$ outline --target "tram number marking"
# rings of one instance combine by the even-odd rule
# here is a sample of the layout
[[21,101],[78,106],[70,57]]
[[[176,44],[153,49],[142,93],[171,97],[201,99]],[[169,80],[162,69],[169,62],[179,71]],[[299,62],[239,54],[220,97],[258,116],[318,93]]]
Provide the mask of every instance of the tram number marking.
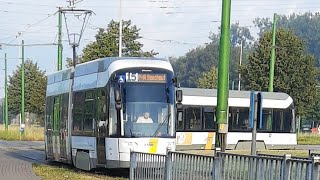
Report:
[[126,81],[133,82],[137,82],[138,80],[138,73],[126,73]]

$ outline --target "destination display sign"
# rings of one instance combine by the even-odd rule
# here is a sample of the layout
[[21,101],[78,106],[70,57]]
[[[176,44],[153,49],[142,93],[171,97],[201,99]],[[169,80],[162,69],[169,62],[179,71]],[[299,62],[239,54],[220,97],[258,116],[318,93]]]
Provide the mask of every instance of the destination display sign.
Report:
[[126,73],[126,82],[138,82],[155,83],[166,83],[166,74],[155,74],[139,73]]

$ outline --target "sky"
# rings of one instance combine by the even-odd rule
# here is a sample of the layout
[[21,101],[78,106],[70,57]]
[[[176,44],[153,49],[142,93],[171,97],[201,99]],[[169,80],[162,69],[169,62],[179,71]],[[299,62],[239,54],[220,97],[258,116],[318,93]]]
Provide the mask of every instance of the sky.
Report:
[[[211,31],[216,33],[221,23],[221,14],[222,0],[121,0],[121,15],[123,20],[130,20],[141,29],[139,34],[143,37],[139,41],[144,44],[143,50],[147,51],[152,50],[160,53],[156,57],[167,58],[171,56],[177,57],[182,56],[192,49],[209,42],[208,37]],[[65,0],[44,0],[40,1],[28,0],[0,0],[0,43],[20,44],[23,39],[26,45],[37,44],[50,44],[57,43],[58,23],[57,7],[66,7],[70,4]],[[258,17],[273,18],[273,13],[289,15],[293,13],[316,12],[320,11],[320,3],[312,0],[231,0],[231,23],[239,22],[241,26],[247,26],[250,30],[253,36],[257,37],[257,30],[253,25],[252,21]],[[119,21],[120,11],[120,0],[79,0],[75,8],[92,10],[94,13],[90,18],[81,40],[77,53],[81,55],[82,50],[84,46],[93,41],[98,28],[105,28],[112,19]],[[45,70],[47,74],[55,72],[57,68],[57,46],[52,45],[40,46],[25,46],[25,58],[37,62],[41,70]],[[4,97],[4,54],[7,53],[8,61],[8,74],[10,75],[21,62],[21,47],[9,46],[3,46],[0,52],[0,98]],[[65,18],[63,21],[63,68],[66,68],[65,58],[72,57],[72,50],[68,42],[68,34],[66,28]],[[69,33],[79,33],[82,25],[82,17],[73,16],[67,16],[67,22]]]

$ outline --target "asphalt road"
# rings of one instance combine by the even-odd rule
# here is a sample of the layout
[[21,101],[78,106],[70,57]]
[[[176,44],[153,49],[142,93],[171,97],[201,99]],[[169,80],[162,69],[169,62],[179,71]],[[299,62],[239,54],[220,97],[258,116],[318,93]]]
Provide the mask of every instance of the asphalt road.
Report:
[[40,178],[35,175],[32,170],[32,163],[45,163],[44,156],[45,158],[44,151],[40,149],[43,148],[43,142],[31,142],[9,141],[4,141],[0,140],[0,180],[39,180]]

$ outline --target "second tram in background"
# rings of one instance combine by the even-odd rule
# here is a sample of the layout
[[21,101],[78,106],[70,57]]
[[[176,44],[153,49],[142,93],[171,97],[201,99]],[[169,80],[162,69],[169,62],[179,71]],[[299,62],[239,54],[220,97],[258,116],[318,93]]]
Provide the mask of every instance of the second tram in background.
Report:
[[[183,118],[178,119],[176,123],[177,139],[177,150],[202,149],[212,149],[214,148],[216,121],[216,114],[217,90],[190,88],[180,88],[183,93],[183,99],[182,103],[183,107]],[[277,148],[288,148],[297,145],[297,137],[295,125],[295,114],[293,100],[290,96],[284,93],[263,92],[263,117],[262,128],[258,130],[257,137],[258,143],[268,149]],[[228,103],[229,105],[229,131],[227,137],[227,148],[232,149],[238,149],[244,146],[248,146],[252,137],[249,121],[250,91],[236,91],[230,90]]]
[[175,86],[176,82],[174,76],[172,66],[168,60],[151,58],[104,58],[77,65],[75,69],[71,68],[49,75],[46,96],[45,142],[46,158],[56,161],[60,161],[69,163],[80,169],[89,170],[97,167],[116,168],[129,168],[130,151],[150,153],[165,154],[168,148],[175,151]]

